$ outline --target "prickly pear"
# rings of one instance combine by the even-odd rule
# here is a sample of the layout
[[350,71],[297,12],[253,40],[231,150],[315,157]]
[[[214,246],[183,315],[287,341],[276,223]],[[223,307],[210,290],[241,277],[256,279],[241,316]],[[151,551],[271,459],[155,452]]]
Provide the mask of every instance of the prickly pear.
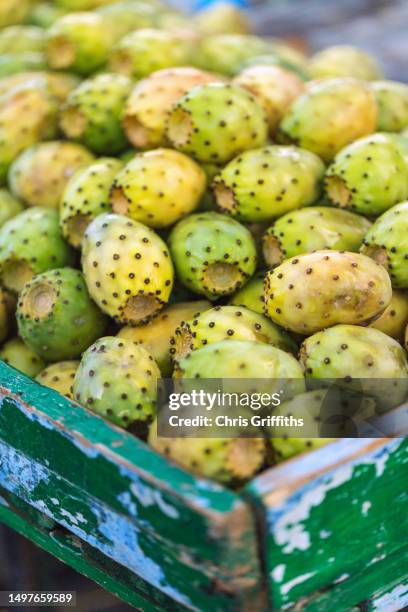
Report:
[[401,83],[392,81],[377,81],[371,84],[378,104],[378,121],[377,128],[379,131],[392,132],[400,132],[408,127],[408,87],[405,83]]
[[382,77],[382,70],[375,58],[358,48],[347,45],[340,45],[329,47],[319,52],[312,57],[309,63],[308,68],[313,79],[321,79],[335,77],[355,77],[353,78],[369,81],[373,81]]
[[39,383],[56,391],[65,396],[69,399],[73,400],[73,384],[76,372],[79,365],[79,361],[63,361],[48,366],[37,375],[36,379]]
[[0,228],[7,221],[23,211],[24,207],[22,203],[13,196],[8,190],[4,189],[0,189]]
[[0,360],[29,376],[34,378],[39,372],[45,368],[45,362],[26,345],[21,339],[16,337],[9,340],[3,345],[0,351]]

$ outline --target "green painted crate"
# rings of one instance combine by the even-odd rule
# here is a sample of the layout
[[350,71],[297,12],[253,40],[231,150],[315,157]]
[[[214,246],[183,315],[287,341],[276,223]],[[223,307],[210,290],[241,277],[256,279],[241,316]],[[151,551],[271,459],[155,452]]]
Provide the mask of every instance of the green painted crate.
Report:
[[[408,527],[407,498],[408,464],[407,441],[402,438],[367,440],[342,440],[269,470],[255,479],[239,494],[185,472],[148,448],[144,443],[0,362],[0,520],[132,605],[145,610],[252,611],[291,609],[313,611],[379,610],[386,612],[402,610],[408,603]],[[395,414],[406,414],[407,406]]]

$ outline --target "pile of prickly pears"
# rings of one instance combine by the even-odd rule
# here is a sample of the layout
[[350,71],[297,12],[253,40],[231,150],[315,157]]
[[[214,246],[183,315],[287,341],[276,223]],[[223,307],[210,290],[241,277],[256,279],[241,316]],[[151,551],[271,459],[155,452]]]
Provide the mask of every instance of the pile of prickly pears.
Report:
[[[282,41],[254,36],[243,13],[221,5],[188,18],[157,0],[2,0],[0,4],[0,346],[0,359],[150,443],[154,448],[191,470],[229,485],[244,482],[264,467],[330,441],[322,438],[164,439],[157,435],[156,406],[158,378],[297,378],[380,378],[408,379],[408,85],[385,80],[376,61],[361,50],[347,46],[328,48],[310,58]],[[301,415],[306,409],[317,415],[325,395],[324,391],[307,391],[281,407],[281,413]]]

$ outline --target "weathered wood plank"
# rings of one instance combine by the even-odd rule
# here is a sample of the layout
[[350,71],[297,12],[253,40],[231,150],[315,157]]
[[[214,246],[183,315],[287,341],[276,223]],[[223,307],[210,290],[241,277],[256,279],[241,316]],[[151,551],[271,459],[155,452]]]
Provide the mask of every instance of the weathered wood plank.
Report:
[[[386,559],[396,555],[407,546],[408,516],[406,511],[408,496],[408,444],[406,440],[398,438],[370,440],[340,440],[302,457],[301,461],[291,460],[255,479],[245,490],[255,507],[263,534],[263,551],[271,602],[275,610],[289,608],[304,598],[308,600],[320,590],[348,581],[370,568],[374,576],[376,564],[384,559],[383,567],[387,566]],[[357,586],[354,595],[350,597],[349,607],[358,604],[384,582],[372,581],[364,594],[362,585],[359,596]],[[396,565],[396,583],[406,577],[406,567]],[[363,578],[369,582],[371,571]],[[338,587],[339,593],[347,587]]]
[[52,520],[4,489],[0,489],[0,521],[29,539],[55,557],[64,562],[118,597],[133,606],[142,608],[145,612],[161,612],[163,609],[176,612],[187,609],[179,605],[128,570],[103,555],[98,551],[60,527]]
[[256,535],[250,507],[237,495],[216,484],[196,478],[159,456],[140,441],[52,391],[41,386],[0,362],[0,485],[68,529],[82,540],[129,569],[176,601],[192,609],[207,610],[243,609],[250,604],[262,605],[261,573],[258,559]]

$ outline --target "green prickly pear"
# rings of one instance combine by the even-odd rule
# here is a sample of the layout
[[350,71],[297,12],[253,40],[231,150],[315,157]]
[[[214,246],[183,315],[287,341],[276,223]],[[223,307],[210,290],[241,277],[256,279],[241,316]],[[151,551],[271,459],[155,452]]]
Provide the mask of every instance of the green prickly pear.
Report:
[[265,281],[265,313],[277,324],[296,333],[307,335],[340,323],[357,325],[365,323],[380,315],[390,303],[392,296],[391,282],[388,274],[384,268],[366,256],[355,253],[324,250],[289,259],[267,274]]
[[24,208],[23,204],[12,195],[8,190],[4,189],[0,189],[0,228],[7,221],[22,212]]
[[272,345],[287,352],[296,353],[297,349],[295,342],[282,330],[267,319],[264,315],[256,313],[244,307],[230,306],[218,306],[197,315],[193,318],[185,321],[176,329],[172,344],[173,344],[172,354],[174,361],[178,362],[194,351],[208,345],[227,340],[233,340],[258,342]]
[[408,324],[408,296],[407,292],[401,291],[393,291],[392,299],[389,305],[380,317],[373,322],[370,326],[381,331],[389,336],[398,340],[403,340],[405,329]]
[[266,273],[262,272],[259,272],[247,283],[233,295],[230,301],[230,305],[242,306],[260,314],[264,314],[264,278]]
[[341,149],[357,139],[375,132],[377,121],[377,106],[375,97],[367,83],[349,78],[339,78],[329,79],[311,83],[303,94],[296,99],[280,124],[279,137],[282,142],[294,143],[318,155],[326,162],[330,162]]
[[126,104],[123,119],[124,127],[128,138],[135,147],[144,148],[152,148],[166,145],[165,127],[173,105],[183,96],[196,86],[218,80],[215,76],[201,70],[189,67],[176,67],[155,72],[136,84]]
[[109,65],[111,71],[120,73],[136,79],[144,78],[156,71],[167,68],[190,65],[191,44],[176,33],[152,28],[147,28],[130,32],[120,40],[111,53]]
[[378,131],[393,132],[400,132],[408,127],[408,87],[405,83],[401,83],[393,81],[377,81],[371,84],[378,104],[378,120],[377,127]]
[[209,478],[224,484],[241,484],[248,480],[260,470],[265,460],[266,451],[265,442],[262,438],[165,438],[157,435],[157,422],[155,421],[150,427],[148,442],[152,448],[183,467],[194,472],[203,477]]
[[30,23],[46,30],[53,25],[56,21],[68,13],[67,9],[54,5],[44,1],[45,2],[40,2],[34,6],[30,14]]
[[0,360],[29,376],[33,378],[42,370],[45,368],[45,362],[24,343],[21,339],[16,337],[9,340],[3,345],[0,351]]
[[243,62],[253,57],[265,54],[272,50],[271,44],[266,40],[257,36],[251,36],[239,34],[232,34],[220,33],[207,36],[202,39],[199,46],[193,63],[206,70],[228,76],[232,76],[238,72]]
[[25,284],[36,274],[73,263],[73,254],[68,245],[64,242],[59,226],[58,212],[52,210],[34,207],[24,211],[8,221],[0,229],[0,279],[5,287],[16,292],[21,291]]
[[124,216],[113,214],[102,214],[92,221],[85,233],[82,248],[82,265],[88,288],[92,297],[102,310],[122,324],[137,325],[148,321],[161,310],[168,301],[172,290],[174,273],[168,249],[160,237],[151,229]]
[[256,266],[256,247],[250,232],[242,225],[236,221],[220,214],[210,212],[191,215],[177,224],[173,229],[169,238],[169,246],[179,280],[187,287],[197,293],[203,295],[212,300],[224,295],[232,294],[239,288],[254,274]]
[[375,58],[370,55],[359,48],[348,45],[339,45],[326,48],[313,56],[310,61],[308,67],[313,79],[321,79],[337,77],[351,77],[367,81],[373,81],[382,78],[382,70]]
[[136,327],[126,326],[119,331],[118,337],[128,339],[143,345],[152,355],[158,364],[163,376],[171,376],[173,370],[170,353],[171,349],[171,340],[178,326],[184,322],[211,308],[211,304],[205,300],[194,302],[184,302],[173,304],[164,309],[161,313],[150,322],[144,325]]
[[27,25],[14,25],[0,31],[0,54],[19,54],[27,52],[40,52],[43,50],[45,42],[45,34],[43,29],[39,27]]
[[294,147],[278,146],[270,146],[243,153],[228,164],[213,181],[213,192],[220,210],[246,222],[267,222],[287,212],[315,202],[320,196],[325,167],[319,158],[311,152]]
[[150,353],[143,347],[132,341],[123,338],[105,337],[95,342],[84,354],[74,380],[74,396],[76,400],[93,411],[116,424],[126,428],[131,427],[140,434],[147,433],[147,427],[153,419],[155,414],[157,390],[157,380],[160,376],[160,370]]
[[107,319],[98,309],[89,296],[83,276],[80,272],[71,268],[61,268],[39,274],[26,284],[20,295],[17,307],[17,321],[20,335],[30,348],[47,361],[56,361],[74,359],[80,356],[83,351],[102,335],[106,327]]
[[383,265],[387,269],[394,287],[408,289],[408,236],[407,232],[408,224],[408,202],[403,202],[388,210],[376,220],[365,236],[361,252]]
[[40,71],[46,68],[46,62],[43,53],[30,51],[17,54],[4,54],[0,56],[0,77],[1,79],[19,74],[29,71]]
[[37,375],[36,379],[39,383],[56,391],[65,396],[69,399],[73,400],[73,384],[76,372],[79,365],[79,361],[63,361],[48,366]]
[[65,135],[70,139],[84,145],[97,154],[118,154],[126,148],[127,142],[121,123],[122,114],[125,102],[131,90],[131,81],[125,75],[111,74],[102,74],[82,82],[79,86],[70,93],[60,113],[60,125]]
[[108,19],[102,15],[89,12],[79,12],[66,15],[57,20],[47,31],[47,39],[45,51],[49,67],[58,70],[68,70],[84,76],[91,74],[103,66],[107,60],[115,41],[115,31]]
[[317,206],[293,211],[279,218],[266,232],[263,239],[263,253],[265,261],[270,268],[280,264],[283,260],[302,254],[325,249],[358,251],[366,234],[371,226],[370,222],[363,217],[346,211],[321,206]]
[[305,89],[304,81],[298,75],[291,71],[277,65],[259,65],[250,67],[242,71],[233,81],[234,84],[250,91],[264,108],[267,114],[269,125],[270,135],[274,136],[283,117],[293,102]]
[[327,196],[335,205],[364,215],[377,216],[398,203],[408,198],[408,165],[404,159],[401,145],[394,139],[386,134],[375,134],[364,138],[360,139],[342,150],[336,157],[333,163],[328,169],[326,174],[325,185]]
[[30,206],[40,206],[48,208],[58,208],[65,188],[69,180],[77,170],[86,166],[94,161],[93,155],[81,145],[69,142],[59,141],[52,141],[35,145],[25,150],[13,163],[9,172],[9,185],[13,194],[24,201]]
[[0,28],[5,28],[5,27],[17,24],[22,23],[27,19],[32,8],[33,4],[32,0],[2,0],[0,4]]
[[81,245],[84,232],[91,221],[100,214],[111,211],[109,200],[110,190],[115,177],[123,165],[120,160],[113,158],[101,158],[88,166],[77,171],[70,180],[65,189],[61,200],[60,213],[60,224],[64,238],[74,247],[78,249]]
[[262,107],[250,93],[236,86],[220,83],[210,83],[195,88],[178,100],[169,116],[167,128],[167,137],[176,149],[191,155],[202,162],[209,162],[219,164],[226,163],[234,157],[246,150],[263,146],[266,142],[268,135],[268,122],[265,112]]
[[197,163],[182,153],[169,149],[157,149],[152,151],[138,154],[118,173],[112,187],[110,200],[114,212],[125,215],[154,228],[163,228],[174,224],[198,207],[206,186],[206,177],[204,172]]
[[160,12],[160,9],[151,2],[128,0],[122,0],[110,3],[97,9],[98,13],[108,18],[121,38],[127,34],[136,30],[154,27],[157,23]]

